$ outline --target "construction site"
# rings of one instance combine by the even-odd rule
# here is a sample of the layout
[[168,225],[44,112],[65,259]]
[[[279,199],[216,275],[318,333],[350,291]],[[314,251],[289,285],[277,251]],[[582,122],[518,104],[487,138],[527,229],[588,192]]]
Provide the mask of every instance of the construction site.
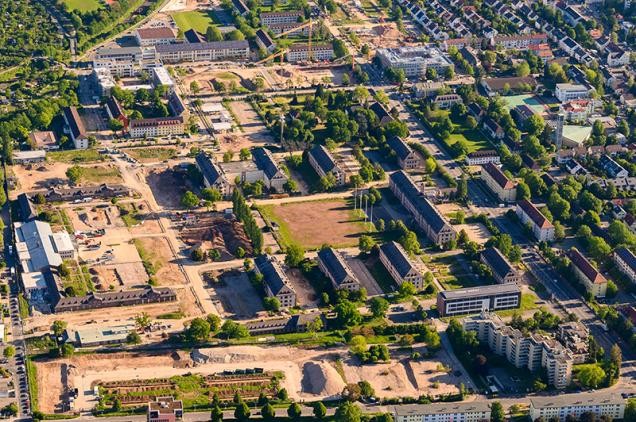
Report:
[[234,255],[239,247],[243,249],[246,255],[252,255],[253,251],[251,243],[244,230],[243,225],[232,216],[215,213],[200,212],[196,213],[187,213],[173,216],[173,223],[174,227],[178,232],[179,238],[185,245],[191,249],[202,248],[205,252],[214,249],[220,252],[220,260],[234,259]]

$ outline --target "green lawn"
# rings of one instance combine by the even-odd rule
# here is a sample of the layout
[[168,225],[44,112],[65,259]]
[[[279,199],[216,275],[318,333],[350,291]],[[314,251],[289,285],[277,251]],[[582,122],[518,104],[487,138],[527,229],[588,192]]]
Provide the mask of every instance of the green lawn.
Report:
[[451,134],[449,138],[446,142],[449,147],[457,142],[462,141],[467,147],[467,153],[471,153],[480,150],[485,149],[492,148],[492,146],[484,136],[477,130],[473,129],[474,130],[465,130],[461,132]]
[[176,150],[173,148],[166,148],[158,147],[154,148],[150,147],[127,149],[126,152],[128,154],[132,157],[139,161],[144,162],[162,161],[176,157]]
[[64,0],[64,4],[65,3],[69,11],[78,11],[81,13],[91,12],[100,8],[101,4],[99,0]]
[[191,11],[173,12],[172,16],[180,30],[183,32],[193,29],[204,34],[209,26],[215,25],[214,16],[213,11],[202,11],[195,10]]
[[83,150],[69,150],[55,151],[47,153],[47,160],[53,161],[74,164],[87,163],[107,160],[107,156],[101,155],[96,149],[87,149]]
[[82,174],[80,180],[81,183],[90,183],[94,184],[111,183],[118,183],[122,181],[121,173],[118,168],[114,167],[83,167],[82,170]]
[[521,297],[521,301],[520,308],[516,309],[500,311],[495,311],[496,314],[503,317],[507,316],[511,316],[517,312],[523,312],[539,308],[536,302],[538,298],[533,292],[529,292],[527,293],[522,293]]

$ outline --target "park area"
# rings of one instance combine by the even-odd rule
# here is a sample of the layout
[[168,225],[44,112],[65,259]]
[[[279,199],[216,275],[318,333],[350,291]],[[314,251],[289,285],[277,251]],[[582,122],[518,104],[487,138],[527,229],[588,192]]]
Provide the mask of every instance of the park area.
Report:
[[189,11],[181,11],[172,13],[171,15],[177,25],[182,32],[185,32],[192,29],[204,34],[209,26],[215,26],[215,20],[214,13],[211,9],[207,11],[195,10]]
[[343,199],[311,201],[259,206],[259,210],[266,220],[272,223],[279,236],[279,241],[285,246],[292,244],[297,244],[307,249],[316,249],[325,244],[340,248],[358,245],[358,237],[366,232],[363,222],[356,216],[353,209],[347,201]]
[[94,11],[100,8],[101,4],[99,0],[64,0],[64,4],[66,4],[68,11],[77,11],[81,13],[85,13]]

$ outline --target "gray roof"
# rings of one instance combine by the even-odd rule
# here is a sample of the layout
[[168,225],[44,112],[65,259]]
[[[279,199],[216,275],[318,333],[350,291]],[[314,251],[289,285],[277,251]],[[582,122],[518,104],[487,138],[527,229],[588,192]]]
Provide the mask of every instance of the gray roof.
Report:
[[380,246],[381,251],[385,255],[395,268],[401,277],[405,277],[414,268],[413,264],[404,250],[401,245],[394,241],[391,241]]
[[388,139],[387,143],[391,149],[395,152],[398,157],[403,160],[407,158],[412,152],[412,150],[408,144],[400,137],[395,136]]
[[498,295],[503,295],[507,294],[520,293],[519,287],[514,283],[508,283],[504,284],[489,285],[452,290],[441,291],[439,294],[440,295],[447,300],[455,300],[480,297],[488,297]]
[[351,269],[339,252],[334,249],[329,247],[320,250],[317,255],[337,285],[341,284],[347,280],[347,278],[357,280]]
[[540,396],[530,398],[531,406],[536,409],[556,407],[575,406],[588,406],[608,404],[625,404],[625,399],[622,399],[617,393],[605,393],[596,391],[598,392],[593,392],[574,394],[564,394],[553,396],[540,397]]
[[178,43],[157,45],[155,48],[158,53],[166,53],[184,51],[218,50],[231,49],[247,49],[249,45],[248,41],[244,40],[236,41],[220,41],[212,42],[190,43]]
[[416,209],[418,213],[422,216],[435,232],[438,232],[448,224],[446,220],[442,215],[429,200],[422,196],[419,190],[411,178],[404,171],[398,171],[393,173],[390,177],[394,183],[404,194],[408,200]]
[[201,172],[205,180],[211,185],[216,183],[218,179],[222,177],[221,170],[211,157],[204,152],[199,152],[195,159],[197,166]]
[[599,160],[599,164],[604,171],[606,172],[609,177],[616,178],[618,173],[626,171],[623,167],[610,157],[607,155],[602,155]]
[[20,214],[22,221],[28,221],[36,219],[37,215],[35,207],[29,199],[25,193],[21,193],[17,198],[20,210]]
[[484,259],[495,275],[496,275],[500,278],[506,277],[510,272],[514,272],[514,269],[506,257],[495,247],[490,247],[482,251],[481,255]]
[[274,45],[274,42],[267,32],[266,32],[262,29],[258,29],[255,34],[258,39],[264,44],[265,48],[269,48],[269,47]]
[[382,104],[378,102],[375,102],[369,106],[369,109],[375,113],[379,120],[380,120],[386,117],[391,119],[392,120],[394,119],[393,118]]
[[636,272],[636,256],[628,249],[624,247],[619,248],[614,251],[616,255],[629,266],[632,270]]
[[490,410],[489,403],[485,401],[477,401],[468,403],[456,402],[421,404],[408,404],[391,406],[390,409],[393,414],[399,416],[409,416],[442,414],[469,413],[474,413],[489,412]]
[[336,167],[336,163],[331,154],[323,145],[317,145],[309,151],[311,155],[318,164],[322,170],[326,173],[330,172],[334,168]]
[[264,148],[257,148],[252,151],[253,160],[258,168],[270,179],[276,175],[280,170],[270,151]]
[[50,266],[56,267],[62,264],[62,259],[58,253],[54,250],[51,238],[53,234],[50,225],[45,222],[35,220],[23,223],[15,223],[16,248],[20,261],[25,261],[27,268],[24,269],[25,272],[42,271]]
[[264,277],[264,281],[268,286],[273,294],[275,296],[281,293],[294,293],[293,289],[289,286],[289,281],[279,264],[275,260],[275,258],[265,255],[260,255],[253,260],[258,270]]

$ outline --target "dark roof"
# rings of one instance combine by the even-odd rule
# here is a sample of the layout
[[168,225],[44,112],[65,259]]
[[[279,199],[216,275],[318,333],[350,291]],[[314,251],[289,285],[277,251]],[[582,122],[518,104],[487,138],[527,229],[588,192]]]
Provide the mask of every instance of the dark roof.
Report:
[[167,38],[174,39],[175,35],[173,31],[169,27],[161,26],[162,27],[157,27],[141,28],[136,31],[141,39],[163,39]]
[[485,127],[489,129],[492,133],[496,133],[504,131],[503,130],[500,125],[491,118],[487,117],[484,121],[483,123]]
[[91,292],[85,296],[71,297],[61,297],[55,306],[55,311],[58,312],[79,307],[86,308],[99,308],[128,305],[142,301],[146,303],[151,303],[163,300],[176,300],[175,292],[171,289],[166,287],[153,287],[149,286],[142,289],[138,289],[119,292],[102,292],[104,293]]
[[400,276],[403,277],[407,276],[414,267],[411,261],[401,245],[394,241],[391,241],[380,246],[381,251],[385,255],[395,268]]
[[603,170],[607,173],[608,176],[612,178],[616,178],[619,172],[623,172],[625,169],[613,159],[607,155],[602,155],[599,160],[599,164]]
[[433,231],[437,233],[443,228],[448,225],[448,222],[429,200],[422,196],[421,193],[411,178],[404,171],[398,171],[393,173],[390,177],[393,182],[404,194],[407,199],[414,207],[417,211],[426,221]]
[[318,252],[318,256],[337,285],[342,284],[348,278],[355,280],[356,279],[350,268],[340,253],[331,247],[322,249]]
[[249,43],[245,40],[236,41],[235,39],[231,41],[218,41],[212,42],[190,43],[185,43],[163,44],[155,46],[156,51],[159,53],[166,53],[184,51],[216,50],[235,49],[245,49],[249,48]]
[[311,155],[318,164],[322,170],[326,173],[330,172],[336,165],[335,161],[328,150],[322,145],[317,145],[309,151]]
[[388,139],[387,143],[389,146],[396,154],[400,159],[406,159],[413,152],[409,145],[401,138],[397,136],[393,136]]
[[134,119],[130,121],[130,128],[145,127],[164,126],[168,125],[183,124],[183,116],[174,116],[172,117],[161,117],[142,119]]
[[269,12],[264,12],[260,14],[261,21],[263,18],[276,17],[300,17],[304,15],[302,11],[298,10],[291,10],[291,11]]
[[478,104],[476,103],[469,103],[467,109],[468,107],[468,112],[475,117],[477,117],[481,116],[484,112],[483,108]]
[[259,272],[263,274],[264,281],[268,286],[273,294],[275,296],[281,293],[293,293],[293,289],[289,286],[289,282],[287,277],[280,266],[275,260],[275,258],[265,255],[260,255],[253,260]]
[[437,294],[446,300],[456,300],[469,298],[488,297],[498,295],[502,295],[514,293],[520,293],[520,289],[516,283],[506,283],[502,284],[489,285],[466,288],[442,291]]
[[392,120],[393,120],[393,118],[382,104],[378,102],[373,102],[369,107],[369,109],[375,113],[379,120],[381,120],[386,117]]
[[193,29],[188,30],[184,32],[184,37],[187,41],[189,43],[201,43],[205,42],[205,38],[204,36]]
[[271,153],[268,149],[262,148],[257,148],[252,151],[253,160],[258,168],[264,172],[266,176],[270,179],[276,175],[279,171],[279,168]]
[[497,248],[493,247],[489,247],[482,251],[481,255],[487,264],[495,275],[502,279],[506,277],[509,273],[514,272],[514,269],[508,260]]
[[541,228],[547,228],[552,226],[552,224],[530,201],[525,199],[518,201],[518,205],[524,212],[535,224]]
[[515,183],[508,178],[497,166],[492,163],[485,163],[482,167],[495,181],[501,188],[506,189],[511,189],[515,187]]
[[495,157],[499,156],[498,152],[496,150],[492,149],[482,149],[484,150],[479,150],[468,153],[467,155],[469,158],[488,157]]
[[203,152],[199,152],[195,158],[196,163],[203,176],[207,181],[211,185],[215,183],[218,179],[222,177],[222,174],[220,169],[210,156]]
[[36,219],[37,217],[35,206],[34,206],[25,193],[21,193],[17,198],[18,204],[19,204],[21,220],[27,222]]
[[117,119],[121,117],[125,117],[125,114],[121,106],[115,97],[111,96],[107,99],[106,103],[106,107],[107,106],[113,118]]
[[595,284],[601,284],[607,281],[605,278],[576,248],[571,248],[568,255],[573,265],[577,267],[585,276],[591,282]]
[[233,6],[237,9],[238,13],[242,15],[249,12],[250,11],[249,9],[242,0],[232,0],[232,2]]
[[72,132],[74,138],[81,138],[86,136],[86,131],[83,123],[79,115],[76,107],[71,106],[64,109],[64,114]]
[[266,32],[262,29],[260,29],[256,31],[256,37],[264,44],[265,48],[268,48],[274,45],[274,42],[267,32]]
[[57,200],[56,197],[74,199],[89,197],[111,197],[119,195],[129,195],[131,191],[129,188],[123,185],[112,185],[102,184],[100,185],[86,186],[71,188],[53,188],[45,190],[38,190],[27,193],[32,200],[37,194],[43,194],[47,199]]
[[547,173],[543,173],[541,176],[542,179],[545,183],[548,188],[555,184],[556,182],[554,178],[549,174]]
[[628,249],[624,247],[620,247],[615,250],[615,254],[631,268],[631,270],[636,272],[636,256]]

